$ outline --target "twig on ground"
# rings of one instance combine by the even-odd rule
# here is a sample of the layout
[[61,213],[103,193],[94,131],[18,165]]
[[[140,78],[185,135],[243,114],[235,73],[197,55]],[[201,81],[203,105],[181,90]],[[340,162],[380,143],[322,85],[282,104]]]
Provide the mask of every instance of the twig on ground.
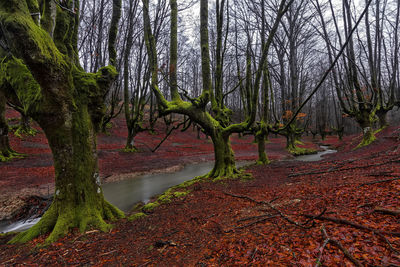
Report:
[[400,254],[400,252],[394,248],[390,242],[384,235],[388,235],[393,236],[400,237],[400,232],[393,232],[381,230],[373,229],[366,226],[362,225],[343,219],[319,216],[319,217],[311,215],[302,215],[308,218],[310,218],[314,217],[314,219],[321,220],[330,221],[336,223],[348,225],[361,230],[369,231],[380,237],[384,241],[389,245],[390,250],[397,254]]
[[258,201],[248,196],[242,195],[236,195],[231,193],[225,192],[223,193],[225,194],[234,197],[248,200],[255,203],[268,206],[271,209],[278,213],[282,218],[290,223],[295,225],[298,227],[305,229],[309,229],[313,227],[314,226],[314,222],[311,226],[304,226],[307,225],[310,221],[314,221],[313,220],[309,220],[304,223],[300,223],[295,221],[291,219],[281,211],[272,205],[271,202],[262,201]]
[[[379,166],[384,165],[390,163],[400,163],[400,160],[396,159],[397,160],[392,160],[381,162],[382,163],[371,164],[360,166],[356,166],[339,169],[344,165],[342,165],[338,167],[331,168],[327,170],[317,170],[308,172],[296,173],[288,175],[288,177],[294,177],[307,175],[322,174],[334,172],[339,172],[344,171],[357,169],[361,169]],[[396,178],[399,179],[400,179],[400,178]]]
[[396,177],[398,178],[387,179],[375,181],[363,183],[357,186],[360,187],[367,185],[371,185],[379,183],[389,182],[397,180],[400,180],[400,177]]
[[313,218],[317,220],[321,220],[330,221],[335,223],[349,225],[355,228],[372,232],[375,234],[381,234],[393,236],[400,237],[400,232],[393,232],[381,230],[373,229],[366,226],[343,219],[334,218],[330,217],[318,216],[320,217],[313,215],[307,215],[307,214],[302,216],[309,218]]
[[[267,221],[269,219],[274,218],[280,216],[278,215],[265,215],[264,218],[260,219],[250,223],[240,226],[235,227],[229,230],[223,231],[226,233],[233,232],[235,230],[243,229],[249,227],[253,225]],[[261,214],[260,218],[262,216]]]
[[399,216],[400,214],[400,210],[394,210],[388,209],[381,207],[375,207],[374,210],[374,212],[378,212],[391,215],[395,216]]
[[326,238],[323,244],[320,248],[319,250],[320,250],[318,257],[316,261],[316,263],[315,267],[319,267],[321,265],[321,261],[324,249],[329,242],[330,240],[330,238]]
[[361,267],[363,266],[358,260],[354,258],[346,248],[338,241],[329,237],[324,226],[325,225],[322,225],[321,230],[322,234],[323,234],[325,239],[330,243],[338,248],[343,252],[347,259],[348,259],[356,266]]

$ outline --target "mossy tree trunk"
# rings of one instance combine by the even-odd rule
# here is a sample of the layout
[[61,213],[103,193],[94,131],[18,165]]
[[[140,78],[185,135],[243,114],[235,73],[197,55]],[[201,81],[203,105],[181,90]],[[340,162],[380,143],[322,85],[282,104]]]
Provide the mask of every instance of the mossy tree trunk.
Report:
[[296,145],[295,140],[296,142],[296,137],[294,133],[290,131],[286,135],[286,141],[287,139],[286,145],[286,149],[290,151],[296,149]]
[[7,161],[19,155],[19,154],[12,150],[10,146],[9,141],[8,135],[9,129],[5,115],[6,109],[6,99],[4,95],[0,89],[0,162],[3,161]]
[[266,138],[268,133],[266,129],[266,127],[260,126],[260,129],[257,131],[256,136],[256,140],[258,148],[258,159],[257,163],[260,164],[269,164],[270,162],[266,153],[266,146],[265,148]]
[[236,168],[234,154],[233,150],[232,150],[229,138],[230,135],[217,130],[211,136],[214,145],[214,149],[215,161],[214,166],[208,176],[213,177],[232,177],[236,174],[238,174],[238,170]]
[[[104,221],[124,217],[122,212],[110,204],[104,199],[97,166],[96,135],[104,115],[104,96],[117,75],[114,67],[102,67],[98,73],[85,73],[79,65],[76,45],[77,39],[78,15],[57,6],[53,7],[52,1],[44,1],[42,8],[46,11],[50,4],[56,12],[43,12],[41,27],[32,19],[30,7],[38,8],[37,0],[29,1],[29,8],[25,0],[12,0],[0,2],[0,21],[4,26],[7,41],[12,48],[2,60],[0,76],[0,91],[4,91],[7,99],[39,123],[46,135],[53,155],[55,172],[55,197],[49,209],[35,226],[12,239],[10,243],[25,242],[39,235],[51,232],[46,241],[53,242],[65,234],[73,227],[78,227],[83,232],[90,226],[106,231],[112,226]],[[65,3],[70,9],[75,4],[79,5],[79,1],[66,1]]]
[[[185,95],[190,101],[183,101],[178,93],[177,78],[177,63],[178,53],[177,49],[178,21],[177,0],[170,0],[171,14],[170,62],[169,71],[171,101],[167,101],[158,86],[158,63],[155,38],[151,26],[151,21],[149,13],[149,0],[143,0],[143,15],[145,40],[151,73],[152,73],[151,84],[152,89],[158,101],[160,113],[164,114],[179,113],[188,116],[192,122],[199,124],[204,130],[205,134],[211,136],[214,145],[215,163],[213,170],[207,175],[212,178],[217,178],[223,176],[231,176],[237,173],[233,153],[229,139],[230,135],[234,133],[239,133],[249,129],[255,123],[260,83],[264,67],[267,61],[268,49],[281,19],[288,7],[283,0],[280,4],[278,13],[266,44],[263,46],[254,81],[253,86],[248,88],[253,91],[247,95],[248,99],[249,113],[245,121],[241,123],[231,124],[232,111],[225,106],[222,80],[224,54],[227,36],[227,32],[223,34],[224,9],[226,1],[222,0],[217,0],[216,4],[217,14],[217,47],[216,55],[218,63],[216,76],[216,83],[213,87],[211,76],[208,23],[208,0],[200,0],[200,38],[202,81],[203,89],[201,95],[195,98]],[[211,104],[211,114],[206,110],[207,104]]]
[[[105,222],[105,220],[114,220],[123,216],[123,213],[107,202],[103,197],[97,163],[96,136],[86,104],[78,104],[78,109],[72,112],[59,114],[55,119],[53,115],[47,119],[53,119],[52,124],[46,119],[40,117],[39,122],[45,133],[52,151],[56,176],[56,189],[53,201],[49,209],[44,215],[40,221],[29,230],[16,236],[11,242],[25,242],[30,240],[36,236],[44,233],[51,232],[50,236],[47,238],[47,242],[52,242],[56,240],[67,233],[70,228],[78,227],[82,233],[89,227],[93,227],[105,231],[110,229],[111,225]],[[71,118],[66,120],[62,118]],[[56,129],[54,123],[58,126]]]
[[389,111],[388,109],[382,108],[378,110],[377,110],[376,114],[378,119],[380,129],[387,127],[389,124],[387,120],[387,114]]
[[363,137],[361,142],[358,146],[358,147],[362,147],[368,145],[374,141],[376,140],[376,138],[374,134],[373,125],[375,121],[375,113],[370,113],[369,110],[361,110],[360,112],[356,114],[356,120],[357,122],[360,126],[362,130]]

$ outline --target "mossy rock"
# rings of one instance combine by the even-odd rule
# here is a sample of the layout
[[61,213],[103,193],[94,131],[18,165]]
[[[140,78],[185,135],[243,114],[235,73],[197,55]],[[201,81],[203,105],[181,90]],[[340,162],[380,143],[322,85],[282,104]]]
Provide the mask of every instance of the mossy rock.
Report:
[[287,149],[289,153],[290,153],[295,156],[307,155],[312,154],[316,154],[317,152],[316,150],[312,149],[303,148],[295,146]]

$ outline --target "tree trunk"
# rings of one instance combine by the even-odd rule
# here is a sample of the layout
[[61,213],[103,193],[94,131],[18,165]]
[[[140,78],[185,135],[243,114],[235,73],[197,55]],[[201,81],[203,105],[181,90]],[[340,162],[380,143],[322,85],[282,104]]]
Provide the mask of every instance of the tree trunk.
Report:
[[265,151],[265,141],[267,138],[267,131],[261,125],[259,130],[257,131],[256,136],[256,140],[258,147],[258,159],[257,164],[263,165],[265,164],[269,164],[270,162]]
[[10,148],[8,136],[8,125],[5,117],[6,105],[6,100],[1,90],[0,91],[0,162],[9,160],[16,156],[16,153]]
[[17,129],[15,130],[14,135],[20,138],[22,138],[23,135],[30,136],[34,136],[37,134],[37,130],[32,127],[31,126],[30,122],[31,118],[25,114],[26,113],[21,112],[21,118],[20,123]]
[[387,116],[388,110],[384,109],[381,109],[377,111],[376,114],[378,118],[379,124],[380,129],[387,127],[389,125],[387,121]]
[[344,140],[343,139],[344,131],[344,126],[342,126],[337,129],[337,134],[340,141]]
[[89,227],[94,227],[103,231],[109,230],[112,226],[104,221],[107,220],[113,220],[123,217],[123,212],[119,210],[104,200],[97,163],[96,138],[92,123],[86,106],[81,106],[78,111],[60,117],[55,114],[39,121],[40,125],[44,131],[48,139],[53,155],[56,179],[55,187],[56,189],[53,201],[49,209],[37,224],[27,231],[19,234],[10,242],[15,243],[20,243],[28,241],[41,234],[51,231],[50,235],[45,242],[53,242],[67,233],[70,228],[78,227],[82,233]]
[[358,124],[359,124],[362,129],[363,133],[363,137],[362,142],[356,147],[362,147],[371,144],[374,140],[375,142],[376,138],[374,134],[374,131],[372,127],[373,123],[373,117],[369,112],[365,110],[365,111],[359,113],[357,119]]
[[220,130],[215,130],[211,137],[213,142],[214,148],[215,161],[214,166],[210,173],[207,175],[211,178],[232,177],[239,173],[235,165],[235,160],[233,151],[230,144],[229,135],[224,135]]
[[129,125],[132,123],[127,123],[128,125],[128,134],[126,143],[124,151],[127,152],[136,152],[137,150],[136,145],[135,147],[135,142],[134,140],[137,134],[137,132],[135,129],[136,127],[132,125]]
[[296,139],[295,134],[290,131],[289,131],[286,136],[287,141],[286,145],[286,149],[289,150],[294,150],[296,149],[296,145],[295,143]]
[[326,133],[324,130],[320,132],[321,137],[322,138],[320,139],[324,141],[326,138]]
[[[5,57],[1,62],[0,83],[0,91],[5,92],[7,99],[39,123],[46,135],[53,155],[55,174],[55,193],[53,202],[38,223],[30,229],[15,236],[9,243],[22,243],[30,240],[41,234],[52,231],[45,242],[50,243],[67,233],[72,227],[78,227],[82,233],[89,227],[94,227],[104,231],[112,227],[104,221],[124,217],[123,212],[114,207],[104,199],[98,171],[96,145],[96,133],[99,129],[105,111],[104,97],[118,74],[113,66],[103,67],[96,73],[85,73],[79,64],[77,45],[78,14],[69,16],[58,8],[51,14],[43,13],[41,26],[35,24],[31,19],[31,13],[24,0],[10,0],[8,5],[0,4],[0,23],[6,32],[12,56]],[[43,1],[45,11],[58,6],[52,1]],[[117,7],[113,4],[113,17]]]

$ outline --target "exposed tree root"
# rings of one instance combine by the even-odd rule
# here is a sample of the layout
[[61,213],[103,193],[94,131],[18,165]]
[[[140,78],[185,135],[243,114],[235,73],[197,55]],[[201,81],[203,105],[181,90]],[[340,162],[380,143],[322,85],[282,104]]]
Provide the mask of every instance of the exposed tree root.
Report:
[[238,178],[242,173],[242,172],[238,170],[234,164],[229,166],[224,167],[220,167],[214,166],[214,167],[209,173],[204,176],[204,178],[211,178],[214,180],[212,181],[217,181],[229,178]]
[[92,208],[85,206],[81,206],[73,209],[69,208],[63,209],[59,207],[57,202],[53,202],[48,211],[43,216],[39,222],[31,228],[24,232],[20,233],[9,242],[11,244],[27,242],[40,235],[51,232],[47,238],[45,244],[50,244],[58,239],[68,233],[69,229],[76,227],[82,232],[86,231],[90,227],[98,229],[102,231],[107,231],[111,229],[112,225],[105,222],[105,220],[115,221],[116,220],[124,217],[124,213],[106,201],[103,201],[102,209]]

